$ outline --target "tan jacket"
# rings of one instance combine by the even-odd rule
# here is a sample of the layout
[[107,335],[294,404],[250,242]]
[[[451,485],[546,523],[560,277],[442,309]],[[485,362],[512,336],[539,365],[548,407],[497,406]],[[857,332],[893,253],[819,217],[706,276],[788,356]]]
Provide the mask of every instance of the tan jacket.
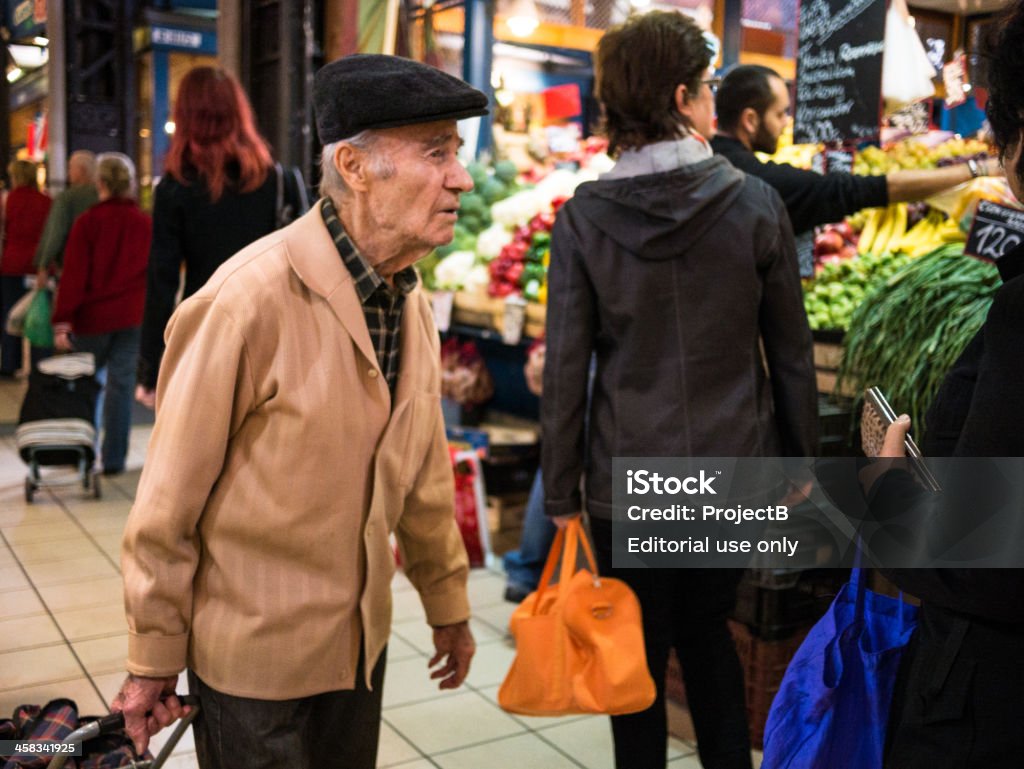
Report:
[[406,572],[420,594],[429,624],[437,626],[468,620],[467,559],[453,516],[453,482],[440,407],[439,341],[426,298],[417,288],[408,296],[402,323],[400,372],[393,402],[378,364],[352,281],[315,207],[295,223],[250,245],[223,265],[199,292],[182,304],[170,321],[157,394],[157,418],[135,504],[127,522],[122,558],[130,636],[128,670],[138,675],[170,676],[189,666],[209,685],[230,695],[283,700],[353,687],[361,639],[365,643],[367,679],[389,637],[391,617],[390,582],[395,568],[388,535],[395,532]]

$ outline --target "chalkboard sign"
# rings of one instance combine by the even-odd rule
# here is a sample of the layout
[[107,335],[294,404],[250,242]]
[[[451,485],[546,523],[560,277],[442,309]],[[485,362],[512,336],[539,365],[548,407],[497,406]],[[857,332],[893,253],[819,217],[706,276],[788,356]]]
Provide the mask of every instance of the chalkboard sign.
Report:
[[988,261],[995,262],[1024,243],[1024,210],[1012,208],[983,200],[979,204],[964,252]]
[[799,17],[799,41],[794,138],[795,143],[858,141],[878,137],[881,99],[882,62],[886,9],[886,0],[802,0]]

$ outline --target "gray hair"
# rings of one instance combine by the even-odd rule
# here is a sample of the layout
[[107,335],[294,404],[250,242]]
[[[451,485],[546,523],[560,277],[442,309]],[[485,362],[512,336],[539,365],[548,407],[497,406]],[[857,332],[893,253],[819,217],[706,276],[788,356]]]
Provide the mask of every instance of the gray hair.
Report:
[[133,193],[135,180],[135,170],[133,162],[127,155],[117,152],[101,153],[96,159],[97,171],[97,181],[103,184],[113,197],[127,197]]
[[334,201],[341,197],[348,196],[351,192],[333,161],[339,145],[347,144],[359,150],[370,153],[372,168],[380,177],[389,178],[396,170],[391,158],[374,149],[380,138],[380,133],[373,129],[367,129],[353,136],[324,146],[321,155],[321,177],[319,192],[321,196],[330,198]]

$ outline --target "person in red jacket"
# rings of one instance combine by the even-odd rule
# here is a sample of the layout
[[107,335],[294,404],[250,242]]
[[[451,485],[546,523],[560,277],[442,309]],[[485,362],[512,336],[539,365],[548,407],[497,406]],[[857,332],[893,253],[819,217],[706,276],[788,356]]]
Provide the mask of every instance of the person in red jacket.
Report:
[[15,160],[7,166],[12,188],[7,197],[4,215],[5,226],[2,257],[0,257],[0,324],[3,330],[0,340],[0,377],[12,377],[22,367],[22,339],[7,334],[6,327],[8,312],[26,292],[25,276],[36,274],[33,260],[51,205],[52,200],[38,189],[36,164],[26,160]]
[[55,345],[59,351],[76,350],[95,354],[97,369],[107,368],[101,455],[104,475],[113,475],[123,471],[128,447],[135,373],[145,295],[147,266],[152,234],[151,217],[140,210],[133,197],[134,166],[128,157],[119,153],[106,153],[97,158],[97,186],[100,202],[81,216],[72,227],[65,251],[64,266],[53,313]]

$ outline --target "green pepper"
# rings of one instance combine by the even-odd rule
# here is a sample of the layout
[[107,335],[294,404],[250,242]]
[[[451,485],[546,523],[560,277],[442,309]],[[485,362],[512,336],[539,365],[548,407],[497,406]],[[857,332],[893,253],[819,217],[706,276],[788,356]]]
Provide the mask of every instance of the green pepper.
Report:
[[542,264],[533,262],[527,262],[521,275],[520,280],[520,285],[525,287],[530,282],[535,280],[539,283],[543,282],[546,276],[546,270]]
[[532,248],[536,248],[541,246],[546,247],[551,243],[551,236],[550,232],[544,231],[538,231],[533,233],[531,243]]

